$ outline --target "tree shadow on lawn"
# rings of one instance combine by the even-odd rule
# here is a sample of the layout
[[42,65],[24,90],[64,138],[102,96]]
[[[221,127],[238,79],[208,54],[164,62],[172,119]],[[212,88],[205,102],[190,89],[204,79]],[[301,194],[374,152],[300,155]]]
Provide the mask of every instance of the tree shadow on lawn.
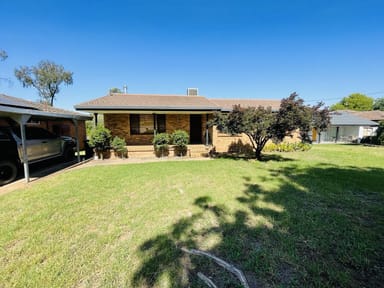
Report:
[[[223,153],[216,155],[215,158],[229,159],[234,160],[241,160],[245,161],[256,160],[255,156],[253,154],[252,156],[246,155],[241,155],[237,153]],[[284,157],[275,153],[273,154],[269,154],[263,153],[261,159],[256,161],[268,162],[270,161],[281,162],[287,162],[296,161],[293,159]]]
[[[244,191],[242,196],[235,199],[242,207],[233,212],[227,206],[215,204],[209,196],[196,198],[194,203],[200,211],[175,223],[170,231],[150,239],[141,245],[140,250],[143,261],[141,267],[136,271],[132,283],[133,287],[155,287],[167,277],[171,287],[207,287],[195,276],[199,270],[209,277],[220,287],[241,287],[236,279],[205,258],[188,255],[181,251],[181,247],[200,249],[212,238],[216,239],[209,248],[209,252],[233,264],[244,272],[251,287],[297,286],[304,287],[378,287],[383,284],[384,234],[384,169],[374,168],[339,167],[330,165],[301,169],[293,165],[270,171],[269,177],[279,179],[279,189],[268,190],[257,183],[252,183],[248,177],[244,177]],[[212,224],[201,225],[204,221]]]

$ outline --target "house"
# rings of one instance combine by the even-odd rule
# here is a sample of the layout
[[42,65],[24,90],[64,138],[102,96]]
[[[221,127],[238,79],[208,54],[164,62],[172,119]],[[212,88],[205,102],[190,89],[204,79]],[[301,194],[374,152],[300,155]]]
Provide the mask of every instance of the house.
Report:
[[327,130],[320,133],[313,133],[312,138],[314,142],[322,143],[327,142],[335,142],[333,143],[341,142],[346,143],[357,142],[366,136],[370,136],[374,135],[377,128],[378,127],[378,123],[367,119],[349,111],[341,110],[337,111],[331,112],[330,126]]
[[257,100],[235,99],[210,99],[198,95],[197,90],[189,88],[186,95],[160,95],[112,93],[105,96],[82,103],[74,106],[76,110],[92,113],[97,122],[99,114],[103,115],[105,127],[109,129],[113,136],[118,136],[125,139],[130,151],[134,150],[132,146],[147,145],[149,150],[154,134],[164,132],[171,133],[175,130],[180,129],[187,131],[190,137],[190,142],[195,148],[200,146],[207,147],[215,147],[217,152],[227,152],[230,145],[241,141],[245,143],[249,142],[249,139],[243,135],[230,136],[226,134],[220,133],[212,127],[208,127],[207,123],[213,116],[215,112],[224,111],[230,111],[234,105],[240,105],[244,107],[252,106],[256,107],[260,106],[270,106],[274,109],[278,108],[280,104],[280,100]]
[[93,119],[91,116],[76,112],[61,109],[37,102],[28,101],[23,99],[2,94],[0,94],[0,126],[8,126],[13,121],[23,115],[28,116],[27,125],[32,125],[41,127],[54,133],[59,136],[70,136],[78,139],[79,149],[83,149],[84,143],[86,136],[85,121]]

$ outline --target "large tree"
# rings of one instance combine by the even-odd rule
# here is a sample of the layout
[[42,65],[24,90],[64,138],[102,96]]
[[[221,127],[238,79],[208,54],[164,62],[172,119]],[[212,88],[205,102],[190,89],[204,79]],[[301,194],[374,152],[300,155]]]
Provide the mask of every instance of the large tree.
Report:
[[0,59],[1,61],[5,60],[8,56],[6,52],[6,51],[0,49]]
[[[8,58],[8,53],[7,55],[6,51],[0,49],[0,61],[3,61]],[[0,81],[9,81],[8,79],[1,77],[0,76]]]
[[373,110],[379,110],[384,111],[384,97],[380,98],[375,99],[373,106]]
[[364,111],[368,111],[373,109],[373,103],[374,99],[370,97],[360,93],[353,93],[346,97],[345,97],[339,102],[331,106],[331,110],[349,110]]
[[254,149],[255,157],[260,160],[263,148],[269,140],[282,141],[284,137],[292,134],[295,130],[300,129],[300,133],[303,141],[309,139],[308,134],[314,126],[320,131],[325,129],[329,123],[329,114],[328,109],[322,107],[321,103],[311,107],[304,105],[304,101],[294,92],[290,96],[282,100],[278,111],[274,111],[269,107],[250,107],[244,108],[237,105],[233,107],[232,111],[228,113],[217,113],[212,121],[212,125],[216,125],[217,129],[222,132],[230,134],[239,134],[243,133],[247,135]]
[[28,66],[22,66],[18,69],[15,69],[15,75],[18,80],[23,84],[23,87],[35,87],[38,91],[41,98],[41,102],[46,103],[52,106],[56,95],[60,92],[59,87],[63,82],[67,85],[73,84],[72,72],[65,71],[63,66],[54,63],[54,62],[46,60],[47,61],[42,61],[36,66],[26,67]]

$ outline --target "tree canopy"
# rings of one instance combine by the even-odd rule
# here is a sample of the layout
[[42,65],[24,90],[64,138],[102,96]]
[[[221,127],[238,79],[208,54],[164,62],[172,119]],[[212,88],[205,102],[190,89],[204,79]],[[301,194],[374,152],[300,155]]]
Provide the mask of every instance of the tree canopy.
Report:
[[261,153],[264,147],[269,140],[282,141],[284,137],[292,134],[295,130],[300,129],[300,133],[303,142],[309,139],[308,133],[314,127],[321,131],[327,127],[330,121],[328,109],[322,108],[323,104],[321,103],[312,107],[304,105],[304,101],[294,92],[290,96],[282,100],[278,111],[274,111],[269,107],[251,107],[243,108],[239,106],[234,106],[232,111],[226,114],[222,113],[217,113],[210,125],[216,125],[219,131],[230,134],[239,134],[243,133],[247,135],[252,145],[257,159],[261,159]]
[[384,97],[380,98],[375,99],[373,106],[373,110],[379,110],[384,111]]
[[5,60],[8,56],[8,53],[7,55],[6,51],[0,49],[0,59],[1,61]]
[[349,110],[364,111],[368,111],[373,109],[373,103],[374,99],[363,94],[359,93],[353,93],[346,97],[345,97],[339,102],[331,106],[331,110]]
[[111,88],[109,91],[109,93],[122,93],[121,89],[114,87],[115,88]]
[[34,87],[37,89],[43,103],[46,103],[52,106],[56,96],[60,91],[59,87],[63,82],[67,85],[73,84],[72,72],[65,71],[63,66],[55,63],[51,61],[46,60],[41,62],[36,66],[22,66],[18,69],[15,69],[15,75],[18,80],[23,84],[23,87]]
[[[3,61],[7,59],[8,57],[8,53],[7,55],[6,51],[0,49],[0,61]],[[11,82],[6,78],[0,77],[0,81],[7,81]]]

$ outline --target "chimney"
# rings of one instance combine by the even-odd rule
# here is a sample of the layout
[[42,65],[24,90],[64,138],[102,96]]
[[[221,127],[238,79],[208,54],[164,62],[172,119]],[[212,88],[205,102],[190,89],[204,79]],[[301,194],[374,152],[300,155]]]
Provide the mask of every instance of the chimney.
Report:
[[128,89],[127,85],[124,85],[123,88],[123,93],[126,94],[127,94],[127,87]]
[[187,95],[190,96],[198,96],[198,88],[187,88]]

